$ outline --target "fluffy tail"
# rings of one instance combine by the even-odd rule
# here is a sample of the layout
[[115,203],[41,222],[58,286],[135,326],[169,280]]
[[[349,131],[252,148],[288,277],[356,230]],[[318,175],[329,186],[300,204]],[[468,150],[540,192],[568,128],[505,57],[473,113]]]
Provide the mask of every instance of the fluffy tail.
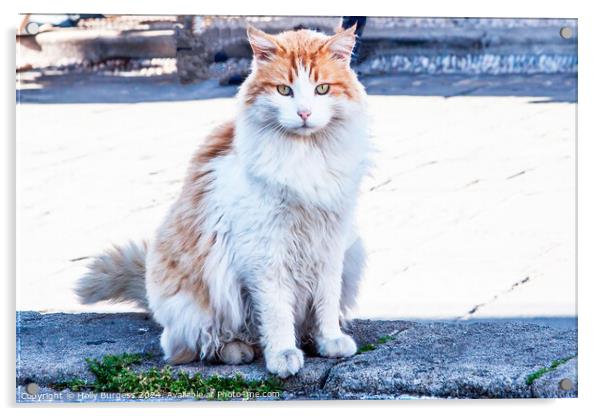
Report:
[[92,304],[100,301],[123,302],[134,302],[148,311],[145,284],[145,261],[147,249],[147,243],[138,244],[132,242],[120,247],[116,246],[99,256],[88,266],[89,270],[78,282],[75,291],[83,304]]

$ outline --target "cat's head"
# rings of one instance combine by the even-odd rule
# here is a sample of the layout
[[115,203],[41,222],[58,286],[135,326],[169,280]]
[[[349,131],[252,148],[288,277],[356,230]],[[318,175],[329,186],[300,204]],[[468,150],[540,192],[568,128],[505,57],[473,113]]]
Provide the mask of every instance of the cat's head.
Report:
[[353,110],[363,98],[364,90],[350,66],[351,55],[355,42],[355,27],[340,31],[332,36],[309,30],[288,31],[275,35],[268,34],[249,26],[248,35],[254,58],[251,73],[241,88],[241,93],[249,117],[264,129],[277,131],[285,135],[308,136],[345,122],[347,118],[352,117]]

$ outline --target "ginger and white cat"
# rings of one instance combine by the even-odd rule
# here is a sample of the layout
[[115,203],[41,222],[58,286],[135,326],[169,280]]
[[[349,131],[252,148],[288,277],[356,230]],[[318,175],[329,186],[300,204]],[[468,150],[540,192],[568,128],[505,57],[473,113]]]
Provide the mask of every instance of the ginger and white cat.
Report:
[[367,170],[369,149],[364,89],[349,65],[355,40],[354,27],[331,36],[308,30],[288,31],[273,36],[251,27],[247,32],[254,56],[251,72],[237,95],[239,106],[234,121],[222,125],[207,138],[192,159],[182,191],[150,244],[119,246],[95,259],[76,289],[83,302],[135,300],[149,309],[164,328],[160,342],[169,363],[189,362],[199,358],[234,364],[251,362],[261,348],[268,371],[285,378],[298,372],[305,360],[300,345],[308,342],[324,357],[346,357],[356,353],[356,342],[341,330],[341,322],[355,301],[364,263],[363,244],[354,232],[353,217],[361,179]]

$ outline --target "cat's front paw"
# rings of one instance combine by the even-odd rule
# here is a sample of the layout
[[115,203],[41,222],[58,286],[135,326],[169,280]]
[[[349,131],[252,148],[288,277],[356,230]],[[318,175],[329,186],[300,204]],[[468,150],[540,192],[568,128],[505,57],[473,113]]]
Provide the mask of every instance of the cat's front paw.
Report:
[[332,358],[348,357],[354,355],[357,351],[357,347],[355,341],[349,335],[343,334],[341,336],[334,338],[317,338],[318,353],[322,356]]
[[265,356],[267,370],[271,373],[275,374],[282,378],[285,378],[295,374],[302,368],[304,363],[303,354],[301,350],[297,348],[290,349],[267,354]]

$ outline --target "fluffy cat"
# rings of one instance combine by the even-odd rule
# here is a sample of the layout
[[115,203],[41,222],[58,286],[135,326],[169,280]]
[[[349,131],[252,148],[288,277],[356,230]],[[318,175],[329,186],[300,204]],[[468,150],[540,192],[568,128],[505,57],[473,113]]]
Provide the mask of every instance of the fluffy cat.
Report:
[[288,31],[272,36],[250,26],[248,35],[254,56],[251,73],[236,95],[239,105],[235,120],[215,129],[194,155],[181,193],[149,245],[116,247],[94,260],[75,290],[85,304],[103,300],[136,301],[150,310],[156,321],[164,327],[160,342],[167,361],[177,364],[202,359],[235,364],[251,362],[261,349],[269,372],[285,377],[296,374],[303,365],[302,344],[309,343],[324,357],[347,357],[356,353],[355,341],[341,330],[341,322],[354,304],[364,263],[364,250],[352,222],[361,180],[368,165],[369,148],[364,89],[349,65],[355,38],[355,26],[331,36],[308,30]]

